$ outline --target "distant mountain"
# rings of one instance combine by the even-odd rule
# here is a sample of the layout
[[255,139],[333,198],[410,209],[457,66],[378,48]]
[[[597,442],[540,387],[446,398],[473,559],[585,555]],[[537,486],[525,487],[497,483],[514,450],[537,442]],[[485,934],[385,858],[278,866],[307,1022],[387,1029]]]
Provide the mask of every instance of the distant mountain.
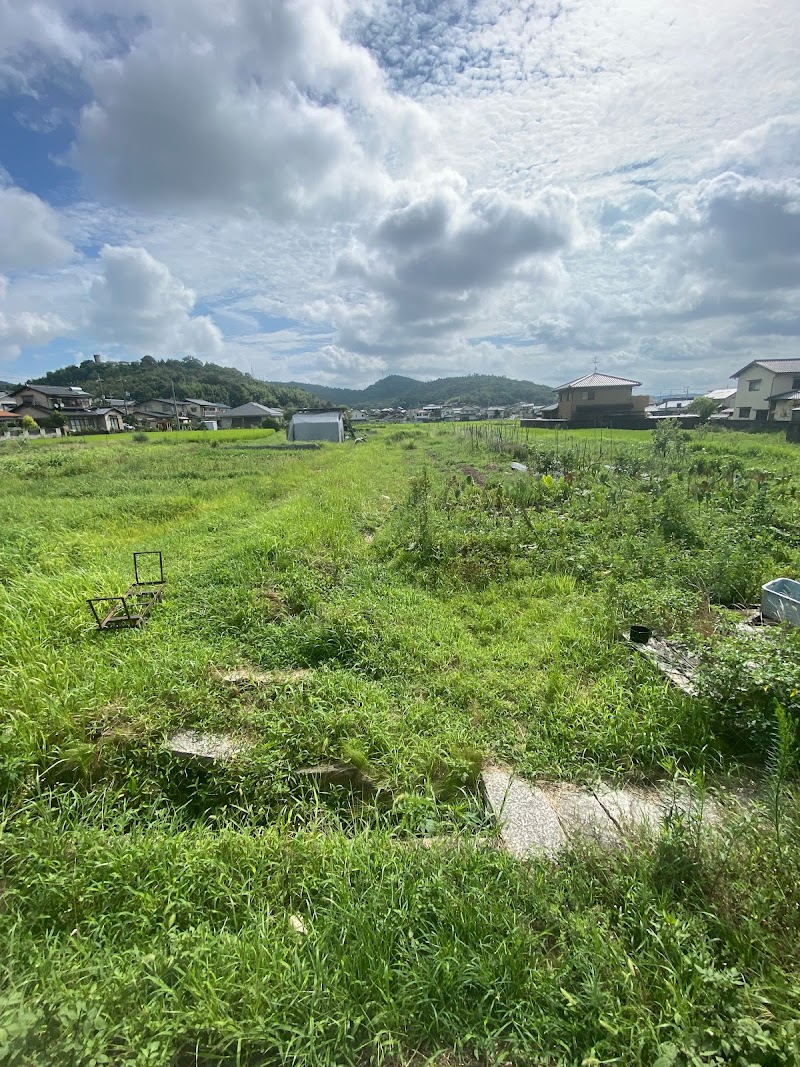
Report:
[[234,368],[205,363],[193,358],[158,360],[146,355],[140,361],[96,363],[92,360],[55,370],[36,380],[38,384],[55,385],[80,385],[97,398],[101,396],[124,399],[126,390],[135,401],[171,397],[173,388],[178,399],[197,398],[237,406],[252,400],[273,407],[292,408],[325,406],[323,398],[310,392],[307,387],[267,383]]
[[17,385],[13,383],[2,381],[0,381],[0,392],[9,391],[17,388]]
[[313,392],[331,404],[360,408],[402,407],[409,408],[432,404],[455,403],[465,405],[507,405],[517,402],[546,403],[554,399],[556,393],[547,386],[528,381],[511,379],[500,376],[474,374],[467,376],[442,378],[426,382],[403,376],[390,375],[361,390],[357,390],[294,382],[286,383],[287,387],[298,388]]

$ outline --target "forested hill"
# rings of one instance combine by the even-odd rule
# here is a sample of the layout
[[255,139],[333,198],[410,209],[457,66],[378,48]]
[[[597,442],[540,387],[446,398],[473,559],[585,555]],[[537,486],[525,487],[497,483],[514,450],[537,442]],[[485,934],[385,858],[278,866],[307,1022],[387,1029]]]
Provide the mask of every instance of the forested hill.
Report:
[[468,376],[443,378],[426,382],[398,375],[388,376],[362,390],[356,390],[293,382],[287,383],[286,387],[307,389],[332,404],[371,408],[398,406],[408,408],[431,404],[451,403],[466,405],[505,405],[517,402],[546,403],[554,399],[555,393],[550,387],[525,380],[516,380],[498,376],[474,374]]
[[358,408],[417,407],[427,404],[505,405],[517,402],[545,403],[553,399],[554,393],[549,387],[528,381],[476,374],[467,376],[442,378],[428,382],[397,375],[388,376],[361,390],[333,387],[300,382],[272,383],[262,381],[235,368],[202,362],[194,358],[157,360],[146,355],[140,361],[95,363],[92,359],[52,371],[35,381],[41,384],[82,386],[95,397],[124,398],[125,390],[137,401],[171,396],[173,387],[177,398],[194,397],[235,406],[250,401],[287,408],[339,405]]
[[194,358],[158,360],[146,355],[140,361],[96,363],[92,360],[53,371],[36,380],[39,384],[56,385],[79,385],[96,397],[103,396],[123,399],[125,390],[137,401],[172,397],[173,382],[176,398],[197,398],[236,406],[251,401],[284,408],[321,406],[321,397],[310,392],[308,387],[264,382],[235,368],[202,362]]

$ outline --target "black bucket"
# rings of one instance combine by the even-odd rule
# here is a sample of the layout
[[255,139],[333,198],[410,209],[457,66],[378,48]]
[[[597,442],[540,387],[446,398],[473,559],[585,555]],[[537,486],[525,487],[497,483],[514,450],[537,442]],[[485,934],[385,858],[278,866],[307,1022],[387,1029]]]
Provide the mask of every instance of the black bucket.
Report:
[[632,625],[629,632],[630,640],[635,643],[642,644],[647,644],[652,636],[652,630],[647,627],[639,625]]

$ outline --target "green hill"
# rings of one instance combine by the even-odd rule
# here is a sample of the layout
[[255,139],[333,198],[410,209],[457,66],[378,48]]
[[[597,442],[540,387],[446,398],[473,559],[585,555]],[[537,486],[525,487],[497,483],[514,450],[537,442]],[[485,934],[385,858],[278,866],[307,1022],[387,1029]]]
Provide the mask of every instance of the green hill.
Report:
[[94,363],[93,359],[55,370],[35,380],[40,384],[59,385],[80,385],[97,398],[101,396],[123,398],[126,391],[137,401],[171,396],[173,387],[178,398],[196,397],[235,406],[250,401],[286,408],[314,407],[336,405],[359,408],[418,407],[428,404],[505,405],[517,402],[545,403],[553,399],[555,393],[548,387],[534,382],[478,374],[424,381],[397,375],[390,375],[360,390],[298,382],[276,383],[265,382],[235,368],[202,362],[194,358],[157,360],[149,355],[138,361]]
[[36,380],[41,385],[80,385],[96,397],[104,396],[123,399],[126,390],[136,401],[172,396],[173,382],[176,396],[180,399],[191,397],[237,406],[250,401],[283,408],[321,406],[322,398],[310,392],[307,387],[267,383],[237,369],[199,361],[193,358],[158,360],[146,355],[140,361],[96,363],[88,359],[77,366],[70,366],[53,371]]
[[532,382],[496,376],[475,374],[467,376],[442,378],[427,382],[393,374],[361,390],[357,390],[292,382],[286,386],[312,391],[318,396],[332,404],[371,408],[400,406],[406,408],[432,404],[456,403],[466,405],[505,405],[517,402],[546,403],[555,398],[552,388]]

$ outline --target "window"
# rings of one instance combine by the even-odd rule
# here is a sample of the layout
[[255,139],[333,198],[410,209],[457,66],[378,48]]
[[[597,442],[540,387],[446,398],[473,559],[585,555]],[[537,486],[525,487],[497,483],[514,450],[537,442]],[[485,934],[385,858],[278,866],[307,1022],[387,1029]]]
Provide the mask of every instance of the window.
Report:
[[761,387],[762,383],[762,379],[753,379],[748,382],[748,391],[758,391]]
[[586,394],[586,399],[591,400],[595,399],[595,391],[593,390],[587,390],[585,396]]
[[739,419],[749,419],[751,412],[751,407],[741,407],[739,410]]
[[800,377],[794,377],[792,381],[791,390],[800,390]]

